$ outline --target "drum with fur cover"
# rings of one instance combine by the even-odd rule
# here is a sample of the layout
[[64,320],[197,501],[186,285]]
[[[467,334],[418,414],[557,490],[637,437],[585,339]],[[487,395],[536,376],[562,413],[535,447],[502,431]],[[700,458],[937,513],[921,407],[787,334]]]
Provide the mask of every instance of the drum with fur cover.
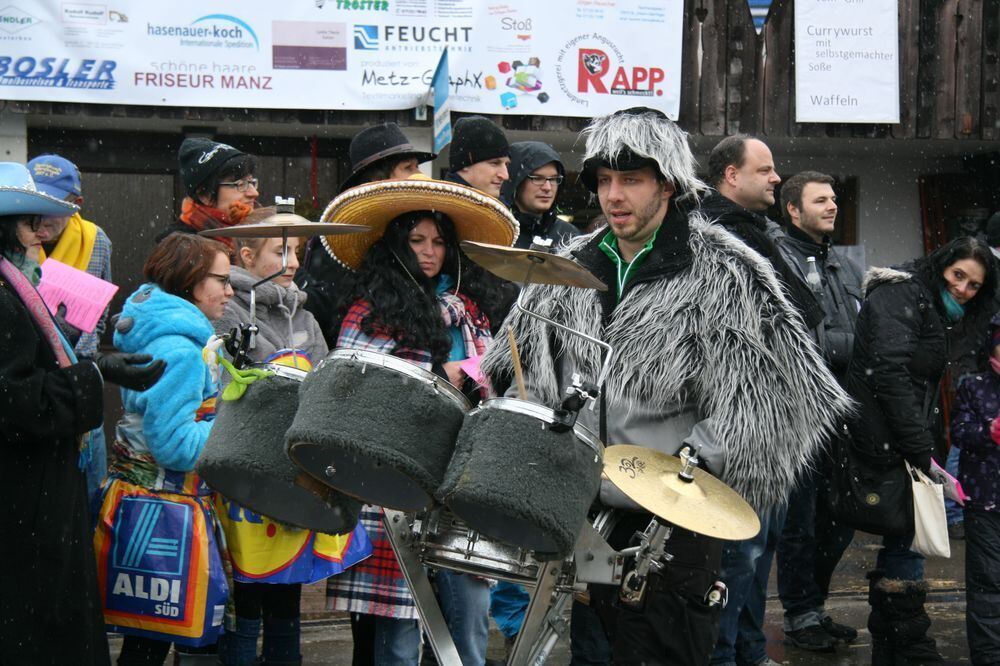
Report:
[[488,536],[534,551],[537,560],[558,559],[571,552],[591,504],[598,492],[603,461],[603,447],[598,438],[581,426],[565,432],[556,432],[548,427],[556,420],[551,409],[529,402],[506,398],[499,398],[486,401],[468,414],[457,441],[455,453],[437,497],[471,527]]
[[304,470],[322,482],[371,504],[407,511],[422,510],[432,504],[434,492],[440,485],[453,452],[456,438],[470,404],[465,397],[444,379],[400,358],[368,351],[340,349],[330,353],[301,386],[298,412],[286,435],[289,457]]
[[276,374],[253,381],[238,400],[219,400],[215,421],[196,470],[207,484],[226,498],[235,501],[253,511],[296,527],[332,534],[350,533],[358,522],[360,503],[315,481],[303,473],[289,460],[285,452],[285,434],[296,412],[300,384],[307,375],[306,371],[277,365],[258,366]]

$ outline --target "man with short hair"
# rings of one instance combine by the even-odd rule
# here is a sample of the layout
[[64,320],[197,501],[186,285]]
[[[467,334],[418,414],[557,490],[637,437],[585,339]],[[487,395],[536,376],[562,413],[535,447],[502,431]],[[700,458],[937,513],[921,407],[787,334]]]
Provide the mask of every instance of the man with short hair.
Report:
[[[44,217],[35,233],[42,244],[42,251],[39,258],[40,263],[50,258],[109,282],[112,281],[111,263],[112,243],[103,228],[83,218],[81,212],[84,201],[80,173],[74,162],[55,154],[43,154],[29,161],[27,167],[39,191],[78,206],[81,210],[64,217]],[[103,427],[98,427],[85,436],[90,438],[89,449],[91,453],[86,472],[88,493],[92,499],[96,496],[107,472],[106,445]],[[88,333],[71,326],[61,316],[62,308],[58,308],[57,318],[79,358],[96,358],[108,315],[107,308],[101,316],[94,330]]]
[[[827,508],[827,489],[821,456],[792,493],[782,533],[776,552],[779,596],[785,612],[784,625],[785,641],[798,648],[813,651],[831,651],[838,641],[851,642],[857,638],[857,630],[833,621],[824,609],[833,572],[853,537],[853,529],[833,520]],[[831,240],[838,210],[832,176],[814,171],[804,171],[789,179],[781,189],[782,210],[788,224],[786,236],[780,241],[780,247],[790,266],[811,288],[823,305],[826,317],[817,330],[817,340],[828,366],[842,386],[846,385],[847,369],[854,343],[854,332],[862,298],[861,287],[862,271],[833,247]]]
[[[771,265],[781,282],[783,290],[794,308],[800,313],[808,330],[813,331],[823,321],[824,313],[818,299],[782,256],[776,241],[782,234],[779,226],[765,216],[765,212],[775,201],[775,187],[782,181],[776,172],[772,152],[762,141],[745,135],[734,135],[721,140],[709,155],[709,178],[715,191],[701,202],[701,213],[736,236]],[[711,663],[728,666],[739,661],[750,665],[768,663],[763,625],[769,574],[774,551],[781,534],[785,504],[784,499],[769,506],[758,507],[762,530],[755,538],[740,542],[727,542],[723,550],[722,579],[729,589],[729,604],[723,612],[716,650]],[[803,400],[812,400],[811,396],[802,396]]]
[[558,153],[548,144],[535,141],[511,143],[509,172],[511,177],[501,187],[501,198],[509,206],[520,224],[519,236],[515,241],[515,247],[528,248],[536,236],[553,242],[555,248],[581,233],[572,225],[558,218],[555,204],[560,186],[565,178],[565,170]]
[[[419,165],[434,159],[436,154],[417,149],[395,123],[389,122],[366,128],[353,137],[348,150],[352,171],[341,185],[339,192],[364,184],[384,180],[405,179],[419,171]],[[315,317],[329,346],[333,348],[338,337],[337,294],[344,293],[351,278],[350,271],[338,263],[324,248],[320,238],[316,237],[309,241],[301,267],[295,277],[295,282],[308,295],[304,307]]]
[[[607,445],[627,443],[656,448],[669,455],[696,450],[709,471],[739,492],[755,509],[781,503],[810,458],[849,407],[850,400],[827,371],[800,320],[782,292],[770,266],[738,240],[691,210],[704,186],[695,175],[695,162],[683,131],[659,111],[635,107],[593,120],[587,131],[586,157],[580,179],[598,198],[609,227],[571,241],[559,254],[572,257],[608,286],[607,291],[538,284],[525,287],[526,307],[571,329],[610,343],[615,351],[597,409],[581,409],[577,422],[597,433]],[[614,664],[705,664],[712,651],[719,608],[706,601],[717,580],[722,542],[675,526],[665,547],[673,559],[652,567],[639,603],[619,599],[619,587],[591,585],[590,600],[611,640]],[[557,409],[574,372],[591,381],[598,378],[600,355],[591,344],[515,309],[506,319],[520,345],[525,384],[533,401]],[[636,531],[647,527],[651,516],[605,485],[599,501],[622,511],[608,541],[616,550],[626,547]],[[496,387],[515,372],[508,337],[498,335],[484,357],[481,367]],[[573,628],[574,663],[605,663],[609,655],[591,655]],[[574,623],[593,616],[584,605],[574,604]]]
[[467,116],[459,119],[454,123],[450,150],[449,169],[446,180],[473,187],[496,198],[500,198],[502,185],[509,179],[510,147],[502,129],[483,116]]

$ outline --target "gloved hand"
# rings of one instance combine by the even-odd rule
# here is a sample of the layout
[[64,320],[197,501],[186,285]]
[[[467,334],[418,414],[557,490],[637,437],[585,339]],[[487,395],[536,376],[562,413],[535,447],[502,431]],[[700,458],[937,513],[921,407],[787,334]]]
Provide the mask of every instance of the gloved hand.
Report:
[[103,378],[124,388],[139,391],[147,390],[157,382],[165,370],[166,364],[163,360],[154,360],[149,354],[133,354],[117,352],[106,354],[98,353],[95,362]]
[[929,476],[931,472],[931,451],[926,451],[916,452],[904,454],[905,460],[913,466]]
[[992,439],[996,444],[1000,445],[1000,415],[991,421],[989,428],[990,435]]
[[83,332],[78,328],[69,323],[65,318],[67,310],[65,304],[60,304],[54,314],[54,319],[71,345],[75,346],[81,337]]

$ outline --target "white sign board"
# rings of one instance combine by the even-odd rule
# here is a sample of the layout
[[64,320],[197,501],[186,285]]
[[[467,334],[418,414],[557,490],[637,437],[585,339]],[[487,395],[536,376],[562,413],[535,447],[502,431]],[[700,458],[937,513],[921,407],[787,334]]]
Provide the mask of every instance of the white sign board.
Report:
[[217,0],[85,0],[14,0],[0,8],[0,99],[181,106],[324,109],[407,109],[423,103],[443,48],[449,51],[453,111],[588,117],[638,105],[651,106],[676,119],[680,96],[683,0],[545,0],[284,0]]
[[796,122],[899,123],[898,0],[796,0],[794,7],[795,20]]

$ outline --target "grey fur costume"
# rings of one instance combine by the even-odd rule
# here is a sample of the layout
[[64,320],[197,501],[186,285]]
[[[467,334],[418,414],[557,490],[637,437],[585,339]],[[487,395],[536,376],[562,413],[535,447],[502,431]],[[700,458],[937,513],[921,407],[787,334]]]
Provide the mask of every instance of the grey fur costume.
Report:
[[[851,400],[834,379],[782,291],[770,265],[731,234],[694,214],[689,214],[691,266],[675,277],[635,284],[610,314],[602,331],[602,306],[596,290],[531,284],[525,292],[526,306],[567,326],[613,344],[616,354],[605,387],[608,430],[626,431],[612,424],[683,410],[686,404],[693,405],[699,419],[708,419],[693,428],[709,434],[725,457],[720,477],[758,510],[784,502],[798,477],[811,463],[824,441],[852,410]],[[579,337],[566,335],[515,308],[504,323],[513,327],[533,399],[553,408],[561,402],[561,380],[574,371],[593,381],[599,376],[601,349]],[[514,373],[506,335],[497,337],[482,361],[482,370],[495,381]],[[603,229],[575,240],[559,252],[565,256],[578,252],[607,232]],[[647,441],[613,441],[651,446],[662,434],[663,422],[646,429]]]

